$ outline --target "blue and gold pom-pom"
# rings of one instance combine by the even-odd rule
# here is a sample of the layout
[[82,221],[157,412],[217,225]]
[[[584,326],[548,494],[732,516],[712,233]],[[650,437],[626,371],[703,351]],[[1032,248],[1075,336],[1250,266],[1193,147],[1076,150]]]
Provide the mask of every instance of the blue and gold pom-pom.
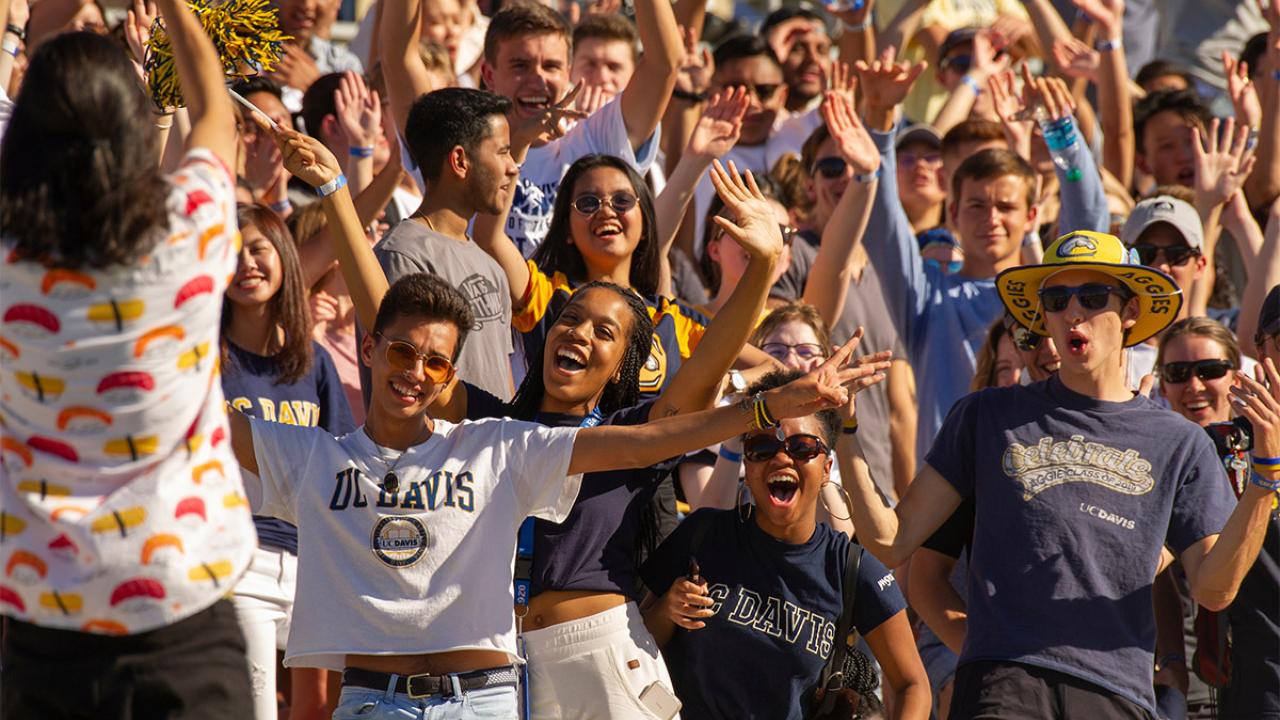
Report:
[[[241,79],[274,69],[283,52],[283,43],[291,38],[280,31],[277,10],[266,0],[228,0],[219,4],[214,0],[196,0],[187,3],[199,19],[204,30],[213,42],[228,78]],[[148,88],[154,102],[159,108],[180,107],[184,105],[170,40],[162,23],[158,18],[153,26],[144,64]]]

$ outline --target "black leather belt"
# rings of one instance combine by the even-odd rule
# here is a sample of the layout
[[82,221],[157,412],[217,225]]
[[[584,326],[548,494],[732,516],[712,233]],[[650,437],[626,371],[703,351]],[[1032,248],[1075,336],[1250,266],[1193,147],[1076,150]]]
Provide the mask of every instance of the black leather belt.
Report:
[[[456,677],[459,689],[463,692],[479,689],[518,685],[518,672],[512,665],[494,668],[447,675],[418,674],[409,676],[395,675],[394,692],[407,695],[414,699],[432,696],[453,697],[454,687],[451,677]],[[348,667],[343,671],[342,684],[346,686],[355,686],[373,690],[385,691],[390,683],[393,674]]]

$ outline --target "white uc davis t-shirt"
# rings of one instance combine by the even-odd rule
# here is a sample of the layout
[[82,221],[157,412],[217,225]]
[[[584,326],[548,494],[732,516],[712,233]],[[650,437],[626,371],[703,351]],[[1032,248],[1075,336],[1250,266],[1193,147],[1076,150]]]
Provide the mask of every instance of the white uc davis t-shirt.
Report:
[[[435,432],[396,463],[397,451],[378,448],[362,428],[336,440],[321,429],[251,421],[262,489],[260,513],[295,523],[299,534],[297,591],[285,665],[343,669],[345,654],[402,655],[470,649],[506,651],[516,662],[513,583],[516,536],[522,520],[530,515],[561,523],[575,504],[582,475],[566,477],[578,428],[551,428],[527,422],[495,419],[455,424],[435,419]],[[384,494],[380,488],[387,467],[381,458],[392,459],[401,490]]]

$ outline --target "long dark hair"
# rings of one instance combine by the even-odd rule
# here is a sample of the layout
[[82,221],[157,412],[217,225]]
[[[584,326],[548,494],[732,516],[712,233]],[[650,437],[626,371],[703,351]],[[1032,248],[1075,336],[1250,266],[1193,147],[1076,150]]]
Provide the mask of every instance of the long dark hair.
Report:
[[[283,331],[284,339],[281,349],[272,356],[280,369],[274,384],[289,384],[300,380],[311,368],[313,353],[311,332],[312,326],[307,299],[307,292],[299,258],[293,241],[285,224],[273,211],[259,204],[237,206],[237,220],[240,227],[254,226],[271,243],[280,258],[282,280],[280,288],[268,302],[268,322]],[[231,323],[233,310],[231,302],[224,297],[222,320],[222,335],[224,346],[228,342],[226,333]]]
[[14,241],[18,257],[41,260],[64,268],[103,268],[130,264],[150,250],[167,229],[167,183],[158,170],[158,147],[151,112],[152,108],[123,49],[114,40],[87,31],[59,35],[42,44],[32,58],[0,150],[0,229]]
[[[585,302],[584,295],[589,290],[600,288],[612,291],[625,301],[633,316],[625,353],[616,382],[611,379],[607,384],[597,408],[605,415],[638,404],[640,395],[639,384],[640,372],[651,351],[653,328],[646,305],[634,292],[607,281],[593,281],[578,289],[562,311],[576,303]],[[528,358],[529,364],[527,374],[511,403],[512,417],[529,420],[536,416],[546,393],[543,375],[546,338],[535,356]]]
[[654,210],[652,193],[643,179],[626,161],[614,156],[594,154],[582,157],[571,165],[559,185],[552,218],[546,237],[531,257],[541,270],[549,275],[559,270],[574,284],[586,282],[586,266],[579,250],[569,242],[571,213],[577,181],[588,171],[601,167],[613,168],[625,174],[637,198],[643,221],[640,240],[632,254],[629,280],[632,287],[645,298],[656,297],[658,291],[660,264],[656,217]]

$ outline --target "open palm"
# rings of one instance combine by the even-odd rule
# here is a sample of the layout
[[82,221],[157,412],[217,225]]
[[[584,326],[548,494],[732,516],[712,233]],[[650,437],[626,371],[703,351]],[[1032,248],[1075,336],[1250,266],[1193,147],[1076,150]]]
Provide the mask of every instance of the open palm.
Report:
[[860,60],[855,65],[865,101],[869,108],[894,108],[904,100],[916,80],[928,65],[923,61],[914,65],[896,62],[896,49],[891,46],[881,54],[880,58],[869,64]]
[[872,173],[880,166],[880,155],[877,147],[854,111],[852,102],[844,93],[828,92],[823,101],[821,111],[832,138],[836,145],[840,154],[853,168],[856,174],[864,175]]
[[691,154],[709,158],[718,158],[723,156],[738,142],[741,132],[743,118],[749,105],[745,87],[738,86],[712,97],[695,127],[689,141],[688,150]]
[[716,215],[713,219],[722,230],[753,257],[775,257],[781,254],[783,246],[782,234],[773,207],[760,190],[749,171],[744,179],[731,161],[728,170],[716,159],[710,172],[711,181],[732,219]]

